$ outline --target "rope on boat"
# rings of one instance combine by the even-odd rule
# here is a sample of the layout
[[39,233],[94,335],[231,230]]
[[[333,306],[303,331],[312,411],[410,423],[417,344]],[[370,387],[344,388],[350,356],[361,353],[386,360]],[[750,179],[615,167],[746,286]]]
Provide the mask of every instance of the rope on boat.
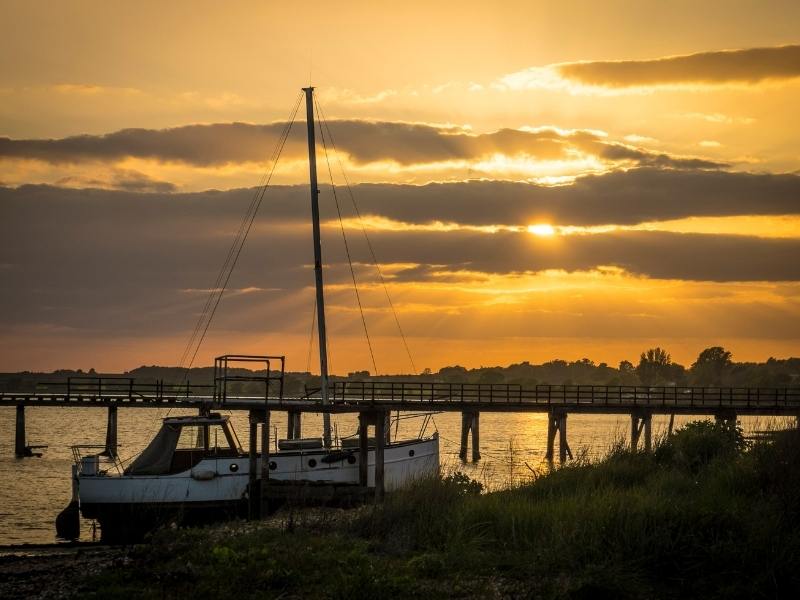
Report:
[[[271,181],[284,147],[289,136],[303,97],[303,92],[300,92],[278,139],[252,198],[214,283],[207,298],[204,306],[181,356],[178,366],[184,369],[183,378],[184,383],[188,383],[188,376],[207,333],[223,295],[227,287],[262,201]],[[157,409],[150,430],[150,434],[159,420],[161,409]],[[172,408],[166,411],[166,416],[170,415]],[[133,458],[129,457],[123,464]]]
[[349,180],[345,171],[340,157],[336,147],[334,139],[324,112],[317,98],[315,98],[317,109],[320,119],[321,127],[323,124],[327,131],[329,140],[351,202],[352,204],[372,259],[372,263],[375,268],[384,291],[398,330],[411,365],[414,375],[418,372],[416,368],[414,360],[396,310],[389,293],[387,285],[374,249],[368,235]]
[[186,346],[180,362],[180,367],[189,359],[185,369],[186,377],[194,362],[216,312],[217,308],[226,289],[248,236],[265,194],[276,168],[281,154],[290,133],[298,111],[303,94],[299,93],[290,117],[283,129],[270,159],[271,167],[266,170],[245,214],[226,258],[222,266],[193,332]]
[[[320,134],[331,184],[332,191],[336,207],[341,232],[350,272],[361,319],[369,351],[375,375],[379,374],[376,363],[373,349],[362,304],[347,238],[343,224],[342,216],[332,172],[328,153],[327,144],[322,124],[320,121],[319,126]],[[320,115],[319,105],[317,103],[317,111]]]

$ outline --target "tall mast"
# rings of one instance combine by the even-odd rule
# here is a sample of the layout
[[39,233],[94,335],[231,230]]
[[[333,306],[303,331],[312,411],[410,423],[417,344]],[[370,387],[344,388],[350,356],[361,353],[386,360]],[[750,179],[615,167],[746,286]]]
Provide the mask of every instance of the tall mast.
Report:
[[[322,405],[329,404],[328,387],[327,340],[326,333],[323,282],[320,233],[319,204],[318,200],[319,192],[317,180],[313,91],[313,87],[304,88],[306,103],[311,202],[313,233],[317,315],[321,381],[321,389]],[[330,416],[326,411],[323,415],[323,432],[324,444],[326,448],[331,448],[331,437]]]

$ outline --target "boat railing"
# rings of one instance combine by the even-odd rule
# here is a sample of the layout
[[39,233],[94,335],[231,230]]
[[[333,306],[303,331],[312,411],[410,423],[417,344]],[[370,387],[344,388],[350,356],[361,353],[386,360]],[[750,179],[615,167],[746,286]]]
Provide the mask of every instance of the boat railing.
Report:
[[[214,403],[218,405],[224,405],[231,391],[230,388],[231,384],[237,384],[254,383],[258,385],[263,385],[263,397],[265,401],[273,395],[282,400],[284,392],[285,364],[285,356],[265,355],[225,355],[215,358],[213,394]],[[260,370],[253,371],[249,369],[254,366],[261,366]]]
[[[70,445],[73,456],[74,463],[77,467],[77,473],[84,475],[101,475],[105,474],[112,468],[120,475],[123,471],[123,466],[122,462],[117,454],[106,452],[105,445],[90,444]],[[110,467],[102,470],[101,465],[108,465]]]

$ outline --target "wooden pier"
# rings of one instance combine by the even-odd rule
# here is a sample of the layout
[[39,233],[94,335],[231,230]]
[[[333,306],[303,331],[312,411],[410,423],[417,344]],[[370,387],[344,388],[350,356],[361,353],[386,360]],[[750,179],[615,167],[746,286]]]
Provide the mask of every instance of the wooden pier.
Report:
[[[564,461],[572,456],[567,433],[568,416],[572,414],[628,414],[631,420],[630,446],[652,449],[652,415],[706,415],[721,421],[735,423],[740,416],[765,416],[794,417],[800,427],[800,388],[666,387],[570,385],[539,385],[528,388],[511,384],[486,384],[380,381],[333,381],[329,390],[329,403],[323,406],[318,396],[303,397],[235,396],[214,390],[213,386],[144,384],[125,378],[82,378],[61,383],[63,390],[38,393],[0,393],[0,407],[16,408],[15,452],[19,457],[31,455],[30,447],[26,446],[25,411],[28,407],[47,408],[82,407],[106,409],[108,413],[105,452],[113,456],[117,450],[117,413],[119,408],[166,408],[189,409],[205,412],[217,409],[250,412],[250,447],[255,448],[258,442],[258,424],[267,432],[270,411],[286,411],[288,418],[287,438],[300,438],[302,413],[358,413],[360,425],[359,452],[365,458],[368,444],[367,430],[371,426],[375,429],[376,473],[376,496],[383,496],[383,450],[388,438],[387,417],[390,411],[413,412],[462,412],[462,426],[460,454],[465,461],[471,437],[471,460],[480,460],[480,412],[536,412],[548,414],[546,458],[554,460],[557,440],[559,460]],[[361,460],[360,482],[363,486],[367,480],[366,460]]]
[[322,406],[319,397],[289,397],[219,396],[210,394],[212,386],[190,385],[141,384],[126,378],[98,378],[78,386],[72,381],[61,384],[65,391],[0,393],[0,407],[16,407],[18,433],[15,448],[24,447],[25,407],[76,407],[107,408],[108,414],[107,447],[112,450],[116,445],[117,408],[179,408],[201,410],[241,410],[264,409],[286,411],[290,416],[288,438],[300,437],[300,415],[305,412],[324,413],[359,413],[373,410],[463,412],[463,429],[472,434],[473,455],[479,442],[479,413],[484,412],[539,412],[553,414],[552,431],[566,437],[566,414],[627,414],[631,416],[631,440],[637,442],[643,437],[646,446],[651,435],[651,415],[707,415],[719,420],[734,420],[740,416],[769,416],[800,417],[800,387],[778,388],[606,386],[586,385],[539,385],[528,388],[511,384],[486,384],[382,381],[335,381],[331,383],[329,406]]

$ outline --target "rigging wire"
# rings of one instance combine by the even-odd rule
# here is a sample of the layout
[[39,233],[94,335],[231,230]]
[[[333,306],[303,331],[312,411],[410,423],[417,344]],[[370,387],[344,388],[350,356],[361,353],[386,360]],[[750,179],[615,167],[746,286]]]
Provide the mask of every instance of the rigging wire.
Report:
[[299,93],[290,117],[283,129],[270,158],[271,168],[266,170],[241,223],[239,229],[207,300],[194,331],[182,358],[181,362],[189,361],[185,368],[185,377],[192,367],[232,275],[270,182],[277,166],[282,151],[288,138],[302,99],[302,93]]
[[[281,154],[292,129],[303,95],[303,91],[299,92],[289,116],[285,123],[267,164],[271,164],[264,171],[231,245],[213,286],[210,291],[200,315],[180,359],[179,368],[183,368],[183,383],[188,384],[188,376],[208,331],[222,297],[226,289],[268,187],[271,181]],[[153,426],[161,415],[157,412],[154,418]],[[171,407],[166,414],[167,417],[171,412]],[[187,364],[187,359],[191,358]]]
[[350,183],[345,171],[337,149],[335,143],[328,121],[320,104],[315,98],[316,103],[321,122],[327,130],[330,142],[352,204],[354,209],[372,259],[372,262],[375,268],[383,288],[401,338],[412,368],[413,374],[418,372],[409,346],[393,302],[392,302],[384,276],[373,247],[368,235]]
[[[324,152],[337,212],[339,223],[354,289],[365,335],[375,375],[379,374],[371,341],[369,334],[359,291],[348,242],[344,228],[340,206],[333,177],[327,147],[327,143],[321,122],[319,125],[321,140],[323,145]],[[319,106],[317,103],[317,109],[319,114]]]
[[[208,296],[204,307],[181,357],[179,364],[180,368],[184,365],[190,354],[200,332],[214,300],[216,293],[220,286],[234,256],[239,241],[242,236],[251,213],[253,213],[259,200],[259,193],[268,182],[267,178],[272,175],[267,168],[262,174],[253,196],[226,257]],[[280,151],[282,137],[297,111],[302,94],[299,93],[296,102],[296,106],[293,110],[275,146],[268,162],[276,162]]]

